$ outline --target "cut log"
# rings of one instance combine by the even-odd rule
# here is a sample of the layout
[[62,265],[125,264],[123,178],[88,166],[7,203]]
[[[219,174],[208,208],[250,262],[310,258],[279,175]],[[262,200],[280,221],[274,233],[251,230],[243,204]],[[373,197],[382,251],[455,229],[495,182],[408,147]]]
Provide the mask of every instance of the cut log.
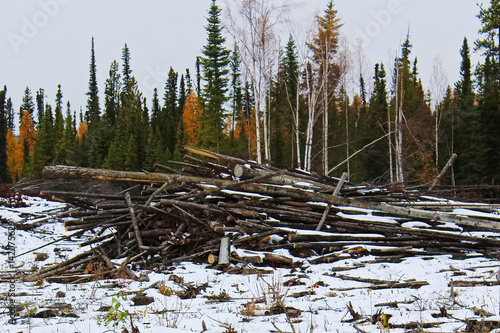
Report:
[[229,247],[230,241],[229,237],[222,237],[221,240],[219,252],[218,265],[222,266],[230,264],[229,263]]

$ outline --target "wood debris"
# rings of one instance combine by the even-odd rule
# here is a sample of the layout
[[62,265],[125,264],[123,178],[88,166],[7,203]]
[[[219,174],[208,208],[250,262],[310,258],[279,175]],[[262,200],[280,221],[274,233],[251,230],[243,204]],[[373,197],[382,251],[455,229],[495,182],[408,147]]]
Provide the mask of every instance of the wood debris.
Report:
[[[348,258],[367,256],[373,261],[401,261],[404,257],[449,254],[459,257],[474,255],[497,257],[496,248],[500,247],[500,216],[493,214],[499,208],[494,205],[463,203],[436,198],[415,190],[379,188],[356,186],[342,179],[323,176],[298,170],[287,170],[199,149],[188,147],[189,152],[211,158],[209,162],[187,155],[181,172],[169,174],[161,173],[133,172],[57,166],[46,167],[43,172],[45,183],[39,183],[36,188],[24,188],[25,193],[66,202],[75,207],[55,217],[63,221],[66,230],[74,235],[89,235],[88,240],[80,243],[88,251],[59,264],[43,268],[26,278],[26,280],[54,279],[65,282],[78,282],[111,277],[139,279],[132,271],[138,269],[165,271],[172,264],[188,260],[207,262],[222,269],[251,266],[277,266],[294,267],[309,264],[332,262]],[[138,185],[119,193],[107,193],[53,190],[47,183],[90,178]],[[291,256],[283,255],[282,249],[289,251]]]

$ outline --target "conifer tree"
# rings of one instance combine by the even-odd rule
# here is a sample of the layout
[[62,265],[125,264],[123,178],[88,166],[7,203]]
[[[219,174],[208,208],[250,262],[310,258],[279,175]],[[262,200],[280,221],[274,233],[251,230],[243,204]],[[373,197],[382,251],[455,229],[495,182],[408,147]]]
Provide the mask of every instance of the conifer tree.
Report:
[[[63,136],[64,128],[63,104],[62,100],[63,96],[61,89],[61,85],[58,85],[58,89],[56,95],[56,101],[54,113],[54,126],[51,141],[52,139],[53,147],[56,147],[56,153],[55,157],[57,157],[57,145]],[[63,162],[56,159],[54,162],[57,163]]]
[[[36,93],[36,98],[35,96],[36,101],[37,115],[37,120],[36,124],[38,124],[39,125],[42,121],[45,108],[45,103],[44,99],[45,97],[45,93],[43,88],[40,88]],[[37,128],[38,130],[38,126],[36,126]]]
[[33,153],[36,139],[36,131],[30,114],[28,110],[25,110],[23,116],[21,120],[19,132],[19,156],[23,156],[19,160],[19,175],[26,175],[25,166],[27,166]]
[[192,81],[190,73],[189,68],[186,68],[186,77],[185,75],[186,84],[187,88],[186,95],[190,95],[189,94],[193,87],[192,86]]
[[[388,99],[388,95],[386,83],[386,74],[384,65],[376,63],[375,67],[373,92],[370,99],[368,111],[366,115],[362,106],[359,117],[360,121],[358,134],[359,134],[360,144],[356,147],[359,149],[366,145],[382,137],[389,132],[389,123],[387,117]],[[381,184],[388,183],[387,174],[389,167],[388,148],[387,140],[381,140],[368,147],[363,155],[366,156],[363,162],[363,174],[358,175],[359,179],[374,181],[378,180]],[[362,105],[364,105],[363,98],[364,97],[360,96]]]
[[294,155],[295,151],[294,141],[296,140],[295,123],[295,119],[297,116],[296,108],[298,69],[298,63],[295,44],[291,35],[284,51],[275,80],[272,85],[269,109],[270,123],[271,133],[270,131],[271,154],[272,160],[280,165],[287,166],[293,166],[295,157]]
[[12,180],[8,171],[7,162],[8,159],[7,154],[7,135],[8,131],[7,120],[7,115],[5,107],[6,101],[6,88],[4,85],[4,89],[0,91],[0,183],[10,183]]
[[[492,56],[487,56],[485,62],[478,70],[478,75],[479,95],[477,108],[478,115],[480,119],[480,125],[483,141],[483,146],[481,151],[483,152],[482,160],[484,164],[483,174],[479,174],[482,179],[478,179],[477,183],[494,183],[497,176],[500,175],[500,138],[499,134],[500,122],[499,98],[500,90],[497,71],[498,65]],[[475,146],[476,151],[479,147]]]
[[470,51],[467,39],[465,37],[460,52],[462,59],[460,67],[460,80],[456,83],[456,87],[458,98],[458,118],[457,123],[455,151],[458,156],[455,164],[457,173],[456,178],[458,184],[477,184],[484,170],[484,164],[481,157],[483,139],[481,133],[479,113],[474,105],[475,96],[472,78],[472,70],[470,56]]
[[153,95],[152,103],[151,116],[150,127],[155,130],[157,129],[155,128],[160,126],[161,108],[158,96],[158,92],[157,88],[154,88]]
[[148,131],[147,122],[143,120],[144,115],[142,107],[142,94],[138,91],[137,80],[132,76],[125,90],[121,95],[121,105],[120,114],[117,120],[115,133],[107,155],[103,164],[107,168],[119,170],[140,170],[146,160],[146,145],[148,137]]
[[196,60],[196,94],[199,96],[201,96],[201,64],[200,57],[197,57]]
[[62,136],[57,144],[55,161],[62,164],[71,165],[73,161],[75,151],[76,139],[76,134],[71,113],[71,106],[68,100],[67,105],[66,115],[64,121],[64,127]]
[[178,123],[180,119],[180,113],[177,104],[177,88],[178,74],[171,68],[170,68],[165,86],[164,103],[162,110],[161,123],[161,128],[163,132],[164,145],[167,149],[172,158],[176,144],[176,138]]
[[222,34],[223,27],[220,20],[221,10],[217,5],[215,0],[212,0],[207,19],[208,23],[206,27],[207,35],[207,44],[202,48],[203,57],[201,57],[201,63],[203,71],[203,78],[205,82],[202,94],[204,109],[201,119],[200,140],[201,147],[218,151],[220,150],[223,143],[224,137],[223,131],[224,125],[223,117],[224,113],[223,105],[227,101],[228,69],[230,51],[224,47],[225,39]]
[[14,106],[13,108],[12,98],[8,97],[5,108],[6,113],[7,117],[7,127],[11,129],[14,129],[15,123]]
[[104,117],[106,121],[108,127],[113,128],[115,124],[116,119],[119,113],[121,84],[120,79],[119,66],[115,59],[110,65],[109,76],[106,80],[105,89],[105,104]]
[[34,113],[34,106],[33,99],[31,91],[27,86],[26,88],[22,99],[22,103],[19,110],[19,120],[21,124],[22,117],[24,116],[24,111],[26,111],[29,113],[31,120],[35,126],[36,122],[33,117]]
[[132,72],[130,64],[131,57],[130,55],[130,51],[126,43],[125,44],[122,50],[122,63],[123,61],[122,68],[123,87],[124,91],[128,86],[131,80]]
[[32,178],[40,178],[44,167],[51,164],[54,159],[54,128],[52,108],[48,103],[45,107],[45,111],[37,133],[37,136],[34,148],[34,152],[30,162],[28,176]]
[[107,145],[106,139],[102,134],[106,125],[104,123],[101,119],[101,113],[98,92],[97,74],[94,45],[94,39],[92,38],[91,58],[90,67],[89,90],[87,93],[88,98],[87,101],[87,107],[85,116],[85,120],[87,124],[88,134],[88,140],[82,141],[80,142],[88,145],[83,151],[88,152],[86,164],[91,167],[100,168],[103,162]]
[[236,122],[236,118],[238,114],[242,109],[242,92],[241,79],[240,60],[237,43],[235,43],[233,51],[231,52],[230,63],[230,72],[231,82],[230,86],[231,112],[231,138],[233,138],[235,129]]
[[94,47],[94,38],[92,37],[91,51],[90,70],[89,85],[89,89],[86,94],[88,97],[87,102],[87,106],[85,116],[85,120],[89,129],[90,133],[92,133],[92,127],[98,123],[100,115],[100,111],[98,91],[97,74],[95,54]]
[[174,158],[181,157],[175,155],[180,155],[184,151],[183,147],[185,146],[185,131],[184,124],[182,120],[184,107],[188,96],[186,92],[186,86],[183,74],[181,76],[179,87],[179,93],[177,111],[176,117],[177,127],[176,141],[174,153]]

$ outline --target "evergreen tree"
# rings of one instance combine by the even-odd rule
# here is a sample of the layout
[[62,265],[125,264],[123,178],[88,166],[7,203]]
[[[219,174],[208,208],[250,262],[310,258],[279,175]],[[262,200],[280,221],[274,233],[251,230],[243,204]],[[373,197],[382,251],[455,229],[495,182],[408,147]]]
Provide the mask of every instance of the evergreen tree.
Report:
[[7,127],[11,129],[14,129],[15,123],[14,109],[12,101],[10,97],[7,100],[5,107],[5,109],[7,117]]
[[196,60],[196,94],[199,96],[201,96],[201,64],[200,57],[197,57]]
[[223,105],[227,101],[228,69],[230,51],[224,47],[225,39],[222,34],[223,27],[220,20],[221,10],[217,5],[215,0],[212,0],[212,4],[209,10],[208,14],[206,30],[208,34],[207,43],[202,50],[201,64],[203,69],[203,78],[205,82],[203,92],[204,110],[201,118],[200,141],[201,147],[218,151],[220,150],[223,143],[224,137],[223,131],[224,127],[223,117],[224,113]]
[[185,75],[187,90],[186,95],[190,95],[189,94],[193,87],[192,86],[192,81],[189,69],[187,67],[186,69],[186,77]]
[[130,65],[130,60],[131,58],[129,49],[126,43],[125,44],[122,50],[122,63],[123,61],[122,69],[123,85],[123,89],[127,89],[128,86],[131,80],[132,72]]
[[[146,146],[148,135],[148,131],[147,122],[143,119],[144,115],[142,107],[142,94],[138,91],[137,80],[132,76],[125,90],[121,95],[121,105],[120,114],[117,120],[115,133],[112,142],[103,165],[107,168],[119,170],[140,170],[146,160]],[[133,143],[131,141],[132,137]]]
[[[360,96],[361,100],[359,132],[360,138],[359,145],[355,148],[360,149],[364,146],[383,136],[389,132],[387,115],[388,101],[388,95],[386,81],[386,73],[383,64],[376,64],[375,67],[373,92],[370,99],[367,115],[364,108],[363,95]],[[358,174],[359,179],[372,181],[377,180],[381,183],[388,183],[387,173],[389,169],[388,150],[387,140],[381,140],[374,144],[369,146],[364,153],[365,158],[363,162],[364,175]]]
[[479,113],[474,105],[475,96],[472,78],[472,72],[470,56],[470,51],[467,39],[465,37],[460,52],[462,59],[460,67],[460,80],[456,83],[456,87],[458,98],[458,116],[457,123],[455,151],[458,156],[455,166],[457,171],[456,178],[458,184],[473,184],[478,183],[484,170],[484,164],[481,157],[483,148],[482,146],[483,140],[481,132]]
[[53,140],[54,136],[54,127],[52,109],[48,103],[45,107],[45,111],[37,133],[36,143],[35,143],[33,156],[30,162],[28,176],[32,178],[40,178],[44,167],[51,164],[54,159],[54,144]]
[[186,93],[186,87],[184,77],[182,74],[181,76],[179,88],[178,107],[176,117],[177,125],[176,146],[174,152],[174,158],[181,158],[180,154],[181,155],[184,151],[185,141],[186,141],[185,136],[185,131],[184,124],[182,120],[184,107],[188,96]]
[[105,89],[105,104],[104,117],[108,127],[113,128],[115,124],[116,119],[119,113],[121,84],[120,79],[119,66],[115,59],[110,65],[109,76],[106,80]]
[[5,107],[6,101],[6,88],[4,85],[4,89],[0,91],[0,183],[10,183],[12,180],[8,171],[7,162],[7,135],[8,131],[7,120],[7,115]]
[[92,127],[98,123],[100,115],[100,111],[98,91],[97,75],[95,54],[94,47],[94,39],[92,36],[91,55],[90,68],[89,89],[86,95],[88,96],[87,103],[87,107],[85,115],[85,120],[89,129],[90,133],[92,133]]
[[[422,84],[418,77],[418,73],[416,65],[416,61],[412,62],[410,57],[412,45],[408,34],[402,46],[402,57],[396,60],[396,67],[395,71],[397,74],[395,85],[398,95],[393,98],[392,103],[393,115],[397,115],[401,109],[402,116],[396,129],[400,128],[403,139],[401,143],[402,151],[402,161],[400,170],[404,176],[396,177],[396,181],[416,180],[423,183],[431,181],[437,174],[434,158],[435,157],[434,150],[435,146],[434,133],[434,121],[431,110],[425,95]],[[395,134],[395,140],[398,139],[399,131]]]
[[[296,109],[298,69],[298,63],[295,44],[291,35],[283,53],[284,55],[281,60],[276,78],[272,85],[269,109],[271,131],[270,132],[271,154],[273,162],[285,166],[291,166],[295,164],[294,157],[296,135],[295,130],[295,119],[297,115]],[[294,123],[294,126],[289,126]]]
[[238,114],[242,109],[242,90],[241,81],[240,58],[236,42],[233,51],[230,58],[230,73],[231,81],[230,88],[231,110],[232,108],[231,121],[231,138],[233,138],[236,124],[236,118]]
[[154,88],[153,95],[152,103],[151,116],[150,127],[156,130],[156,128],[160,126],[161,108],[159,101],[157,88]]
[[500,0],[490,0],[490,5],[487,9],[480,5],[480,13],[476,16],[480,19],[482,26],[479,32],[487,36],[483,39],[478,39],[475,43],[476,49],[484,49],[484,54],[491,57],[496,54],[500,55],[500,50],[498,46],[500,43]]
[[45,97],[45,93],[43,88],[40,88],[36,93],[36,98],[35,96],[36,101],[37,115],[37,124],[40,124],[42,121],[45,108],[45,103],[44,99]]
[[31,91],[27,86],[26,88],[22,99],[22,103],[20,107],[19,114],[19,120],[21,124],[22,117],[24,116],[24,111],[26,111],[29,113],[30,117],[31,118],[34,125],[36,125],[36,122],[33,117],[34,113],[34,106],[33,99]]
[[162,136],[164,141],[163,144],[167,149],[171,158],[173,155],[176,143],[176,135],[179,118],[179,111],[177,105],[177,88],[178,74],[171,67],[170,69],[165,86],[164,103],[162,110],[161,123],[161,127],[163,134]]
[[[61,139],[63,135],[64,131],[64,122],[65,124],[63,113],[63,104],[62,99],[63,95],[61,89],[61,85],[58,85],[58,89],[56,95],[56,101],[54,113],[54,127],[52,135],[53,135],[52,139],[53,147],[56,147],[56,157],[57,155],[57,145]],[[61,163],[63,162],[56,159],[54,162],[57,163]]]
[[73,120],[71,113],[71,106],[68,100],[67,105],[66,115],[64,121],[64,125],[63,134],[57,144],[55,161],[58,163],[69,165],[73,163],[74,159],[75,148],[76,142],[76,132],[74,127]]
[[178,115],[182,116],[182,111],[187,98],[186,85],[184,77],[184,75],[181,75],[179,86],[179,90],[178,101],[177,106],[178,104]]
[[[492,57],[487,56],[484,64],[478,70],[479,95],[477,108],[478,115],[480,119],[480,126],[482,134],[483,142],[482,150],[483,172],[481,179],[478,179],[478,182],[494,183],[497,176],[500,175],[500,138],[499,134],[500,122],[499,99],[500,90],[497,71],[498,65]],[[479,147],[475,146],[476,151]]]

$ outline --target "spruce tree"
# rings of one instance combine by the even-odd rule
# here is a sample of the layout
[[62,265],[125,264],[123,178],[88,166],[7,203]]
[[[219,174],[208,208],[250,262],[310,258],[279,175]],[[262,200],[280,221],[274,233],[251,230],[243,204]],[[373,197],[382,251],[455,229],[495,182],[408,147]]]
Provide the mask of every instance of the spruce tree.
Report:
[[37,133],[36,142],[34,148],[34,152],[31,160],[30,160],[28,176],[32,178],[40,178],[44,167],[51,164],[54,159],[55,152],[53,139],[54,137],[54,128],[52,108],[48,103],[45,107],[45,111]]
[[126,43],[125,44],[122,50],[122,63],[123,61],[122,67],[123,87],[123,89],[126,89],[130,82],[132,74],[132,71],[130,65],[130,61],[131,57],[130,55],[130,51]]
[[[370,143],[378,139],[389,132],[387,116],[388,101],[388,95],[386,83],[386,73],[383,64],[376,64],[374,72],[374,85],[373,92],[371,96],[368,110],[361,107],[359,117],[360,121],[359,128],[360,143],[356,148],[360,149],[365,145]],[[381,140],[367,148],[363,154],[364,160],[360,162],[363,168],[363,174],[358,175],[359,180],[375,181],[376,180],[382,183],[388,183],[387,174],[389,169],[388,148],[387,140]],[[363,96],[361,96],[362,107],[367,102],[363,102]]]
[[186,95],[188,96],[193,87],[192,86],[192,81],[189,69],[187,67],[186,70],[186,75],[185,77],[187,89]]
[[231,81],[230,88],[231,110],[231,140],[234,136],[234,134],[236,123],[236,117],[242,108],[242,90],[241,81],[240,58],[237,45],[235,42],[234,48],[231,54],[230,61],[230,71]]
[[480,117],[477,109],[474,105],[475,96],[472,78],[472,70],[470,56],[470,50],[467,39],[465,37],[460,52],[462,59],[460,67],[460,79],[456,84],[456,88],[459,102],[458,107],[458,118],[457,123],[455,151],[459,157],[455,163],[457,173],[456,178],[458,184],[474,184],[479,182],[484,170],[484,164],[482,160],[483,140],[481,133]]
[[5,110],[7,118],[7,127],[10,129],[14,129],[15,123],[14,107],[13,106],[12,99],[9,97],[7,100],[5,107]]
[[175,147],[174,152],[174,159],[180,158],[183,151],[185,144],[185,131],[184,124],[182,120],[184,107],[188,96],[186,92],[186,86],[183,74],[181,77],[179,87],[179,91],[177,111],[177,131]]
[[76,145],[76,131],[74,126],[73,119],[71,113],[71,106],[68,100],[66,107],[67,107],[66,114],[64,121],[64,127],[63,134],[57,145],[55,162],[70,165],[74,163],[74,157]]
[[171,158],[173,155],[176,143],[177,126],[180,119],[180,113],[177,104],[177,88],[178,74],[171,67],[170,69],[165,87],[164,104],[162,109],[161,124],[161,128],[163,131],[164,145],[167,149]]
[[36,126],[37,122],[33,119],[34,113],[34,106],[33,99],[31,91],[27,86],[26,88],[22,99],[22,103],[19,110],[19,122],[21,122],[22,118],[24,115],[24,111],[28,112],[31,118],[34,125]]
[[110,65],[109,76],[106,80],[105,89],[105,104],[104,117],[108,127],[113,128],[115,124],[116,118],[118,117],[120,104],[120,96],[121,86],[118,61],[114,60]]
[[154,88],[153,95],[152,103],[151,116],[150,127],[154,129],[155,129],[160,126],[161,108],[158,95],[158,91],[157,88]]
[[[45,97],[45,93],[43,88],[40,88],[36,93],[35,100],[36,98],[37,118],[37,124],[40,124],[42,121],[45,108],[45,103],[44,99]],[[38,130],[38,125],[37,128]]]
[[55,163],[62,163],[62,161],[57,160],[57,145],[61,139],[63,135],[64,131],[64,127],[63,104],[62,99],[63,95],[61,89],[61,85],[58,85],[58,89],[56,95],[56,101],[54,113],[54,125],[52,141],[53,143],[53,147],[56,147],[56,158]]
[[7,164],[7,138],[8,126],[7,115],[5,106],[6,102],[6,88],[4,85],[4,89],[0,91],[0,183],[10,183],[12,180],[8,171]]
[[223,130],[224,128],[224,119],[223,121],[224,110],[223,105],[228,99],[226,95],[228,82],[228,68],[230,51],[224,46],[225,40],[222,34],[223,27],[220,20],[221,10],[217,5],[215,0],[212,0],[212,4],[209,10],[207,19],[208,23],[206,27],[207,35],[207,43],[202,50],[203,56],[200,61],[203,71],[203,78],[205,82],[202,95],[204,110],[201,118],[200,141],[200,145],[204,148],[220,151],[224,138]]
[[480,121],[480,125],[483,141],[483,145],[482,149],[483,155],[484,170],[481,179],[478,179],[478,182],[494,183],[496,177],[500,175],[500,138],[499,134],[500,122],[499,99],[500,89],[498,79],[497,64],[493,57],[487,56],[485,62],[478,70],[479,95],[477,108]]
[[92,127],[98,123],[100,115],[100,111],[98,91],[97,74],[95,54],[94,47],[94,39],[92,36],[91,51],[90,69],[89,86],[88,84],[89,89],[86,94],[88,97],[87,101],[87,105],[85,115],[85,120],[87,123],[90,133],[92,133]]

